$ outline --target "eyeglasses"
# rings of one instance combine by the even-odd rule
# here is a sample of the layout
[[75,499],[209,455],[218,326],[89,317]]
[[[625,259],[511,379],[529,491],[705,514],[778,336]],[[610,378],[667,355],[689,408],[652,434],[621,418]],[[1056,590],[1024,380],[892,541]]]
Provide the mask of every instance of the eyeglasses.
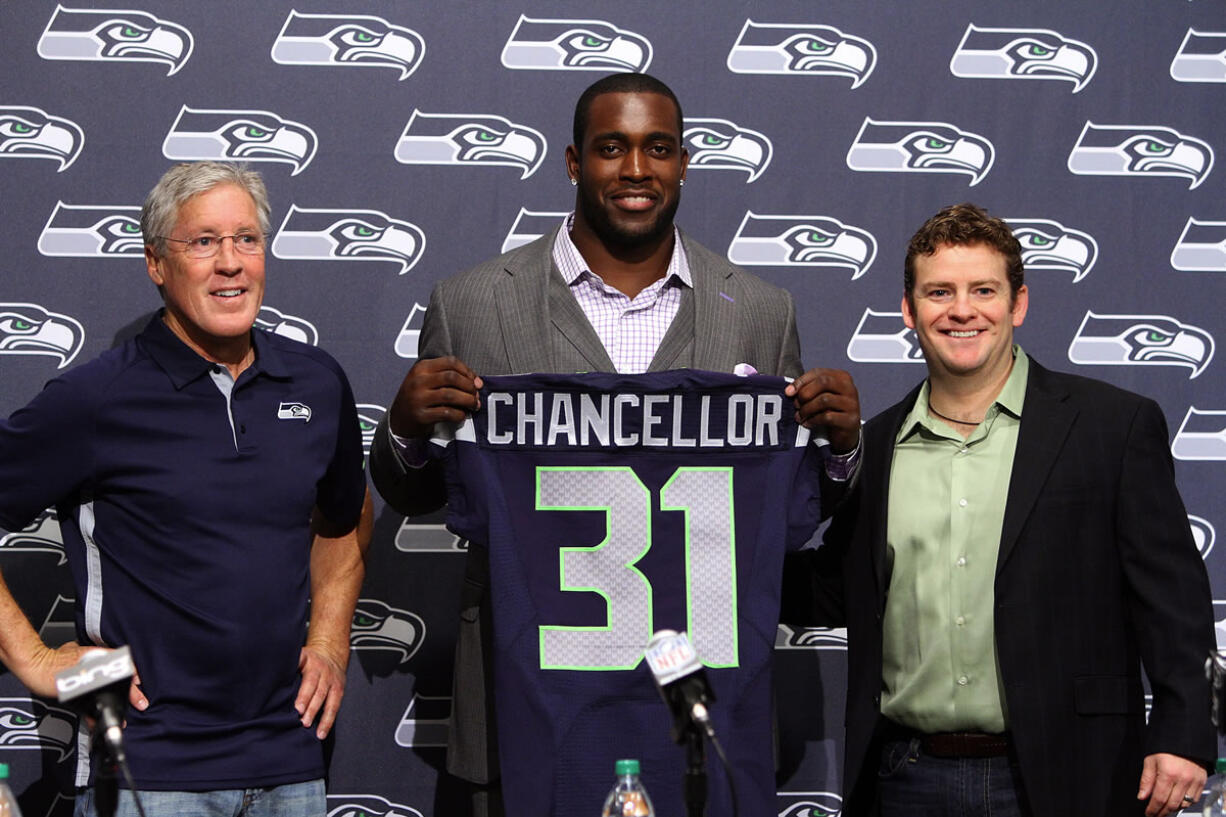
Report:
[[256,233],[242,233],[230,235],[202,235],[187,239],[179,239],[166,236],[157,236],[164,240],[185,244],[184,253],[189,257],[199,259],[210,258],[218,254],[226,238],[231,239],[236,252],[246,255],[259,255],[264,252],[265,244],[263,235]]

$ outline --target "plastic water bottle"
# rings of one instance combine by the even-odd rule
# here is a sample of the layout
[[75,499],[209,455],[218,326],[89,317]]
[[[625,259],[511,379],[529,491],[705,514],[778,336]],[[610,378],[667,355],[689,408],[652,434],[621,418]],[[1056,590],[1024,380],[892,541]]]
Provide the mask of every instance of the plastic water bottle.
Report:
[[21,817],[20,809],[16,798],[8,784],[9,770],[8,765],[4,763],[0,763],[0,817]]
[[1208,793],[1205,797],[1202,813],[1204,817],[1226,817],[1226,759],[1219,758],[1216,762],[1215,774],[1208,780]]
[[655,813],[647,793],[640,780],[640,762],[636,759],[622,759],[615,762],[615,770],[618,781],[607,797],[602,812],[602,817],[655,817]]

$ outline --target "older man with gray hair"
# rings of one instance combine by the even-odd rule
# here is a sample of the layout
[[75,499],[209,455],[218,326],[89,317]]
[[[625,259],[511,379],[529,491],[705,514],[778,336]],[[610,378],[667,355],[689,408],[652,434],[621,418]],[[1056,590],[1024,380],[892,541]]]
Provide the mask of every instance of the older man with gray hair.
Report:
[[[18,531],[48,506],[56,506],[76,589],[77,641],[54,649],[43,643],[0,579],[0,660],[37,695],[54,696],[56,673],[76,663],[86,648],[130,645],[138,675],[132,686],[125,734],[126,752],[138,796],[148,814],[324,815],[322,740],[331,728],[342,697],[349,650],[348,630],[363,575],[371,522],[355,403],[344,372],[326,352],[252,328],[262,301],[269,204],[259,174],[221,162],[173,166],[150,192],[141,215],[147,270],[165,305],[138,336],[50,382],[31,403],[0,423],[0,527]],[[77,815],[97,814],[96,758],[83,751],[77,762]],[[125,789],[118,798],[118,815],[138,813],[133,794]]]

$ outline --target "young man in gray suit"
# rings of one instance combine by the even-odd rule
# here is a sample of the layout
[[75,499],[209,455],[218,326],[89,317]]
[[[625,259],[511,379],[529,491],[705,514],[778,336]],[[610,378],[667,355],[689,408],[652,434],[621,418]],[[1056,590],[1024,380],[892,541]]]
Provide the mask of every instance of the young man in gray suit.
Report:
[[[791,295],[735,267],[683,234],[673,223],[689,158],[682,141],[682,112],[675,95],[666,85],[645,74],[618,74],[601,79],[586,90],[575,107],[574,143],[566,149],[567,173],[576,190],[576,208],[562,229],[438,284],[432,294],[420,337],[420,359],[407,374],[375,438],[370,464],[374,484],[390,505],[408,516],[433,511],[445,502],[441,470],[424,457],[423,442],[437,422],[457,422],[477,408],[481,374],[596,371],[637,373],[686,367],[727,372],[744,363],[761,372],[797,378],[787,389],[805,426],[824,428],[834,454],[825,460],[824,507],[830,508],[858,462],[859,401],[849,374],[831,369],[802,370]],[[489,678],[488,557],[477,547],[468,556],[455,675],[447,770],[473,784],[475,814],[500,814],[497,750]]]

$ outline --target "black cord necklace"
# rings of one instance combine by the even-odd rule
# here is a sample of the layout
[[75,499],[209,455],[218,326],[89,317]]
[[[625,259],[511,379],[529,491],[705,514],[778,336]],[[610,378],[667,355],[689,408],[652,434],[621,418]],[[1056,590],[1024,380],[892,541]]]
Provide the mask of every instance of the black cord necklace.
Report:
[[929,403],[928,408],[929,412],[942,419],[952,423],[976,426],[980,425],[984,421],[969,421],[959,420],[945,415],[938,411]]

